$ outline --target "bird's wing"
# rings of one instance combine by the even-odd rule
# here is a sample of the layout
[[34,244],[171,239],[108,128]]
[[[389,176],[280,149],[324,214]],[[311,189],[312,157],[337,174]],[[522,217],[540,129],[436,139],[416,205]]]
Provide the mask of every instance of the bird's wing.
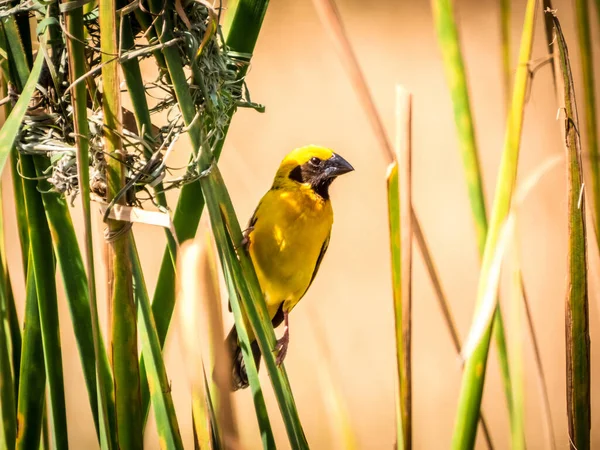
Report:
[[320,252],[315,265],[311,279],[305,291],[302,296],[306,293],[315,278],[328,247],[330,240],[330,234],[329,234],[322,245]]

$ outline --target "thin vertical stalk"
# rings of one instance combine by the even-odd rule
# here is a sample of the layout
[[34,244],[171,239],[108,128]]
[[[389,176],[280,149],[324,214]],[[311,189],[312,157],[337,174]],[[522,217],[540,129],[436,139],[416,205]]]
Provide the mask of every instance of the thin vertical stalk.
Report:
[[[588,0],[575,0],[575,7],[583,83],[584,101],[584,115],[586,144],[586,151],[589,155],[591,167],[592,189],[592,194],[591,198],[593,215],[595,220],[593,225],[597,236],[599,236],[600,228],[600,156],[598,146],[598,132],[597,128],[598,124],[596,110],[596,87],[594,77],[594,67],[593,50],[589,17],[591,10]],[[600,252],[600,241],[598,249]]]
[[2,424],[2,429],[0,447],[10,449],[14,449],[16,442],[16,432],[17,428],[16,419],[16,399],[13,381],[13,370],[10,357],[11,333],[9,319],[9,302],[12,296],[9,296],[9,292],[10,286],[8,282],[9,278],[6,263],[6,256],[4,242],[4,224],[2,206],[2,192],[0,188],[0,382],[0,416]]
[[503,78],[504,90],[506,101],[506,105],[509,106],[511,97],[511,91],[510,93],[512,75],[511,60],[510,29],[511,0],[500,0],[500,24],[501,36],[502,58]]
[[[486,290],[502,226],[510,208],[517,171],[518,159],[523,121],[525,97],[529,79],[528,65],[531,55],[536,8],[536,0],[528,0],[525,17],[518,61],[513,90],[513,97],[507,125],[507,129],[490,224],[487,236],[479,282],[477,309],[481,306]],[[467,360],[463,377],[452,443],[453,450],[474,448],[478,420],[482,397],[492,324],[490,323],[471,357]]]
[[[98,429],[102,449],[110,449],[116,446],[116,434],[114,428],[114,422],[111,427],[108,413],[109,409],[114,412],[114,405],[109,408],[109,393],[112,392],[110,370],[107,366],[107,361],[100,329],[96,293],[95,273],[93,258],[93,240],[91,218],[89,173],[89,144],[88,140],[89,130],[87,115],[87,92],[85,84],[81,83],[73,88],[72,99],[77,149],[78,180],[84,221],[87,274],[87,288],[89,299],[90,315],[95,362],[95,383],[93,387],[88,384],[88,389],[91,397],[97,393],[97,398],[89,398],[96,423],[101,423]],[[75,8],[66,14],[66,25],[71,38],[67,38],[67,43],[69,58],[71,83],[86,73],[84,38],[83,12],[81,8]]]
[[[134,301],[132,281],[132,269],[130,257],[130,232],[129,224],[114,220],[108,220],[110,283],[111,288],[109,306],[111,312],[110,321],[110,357],[113,370],[118,446],[130,450],[141,449],[143,445],[142,418],[137,343],[137,313]],[[116,7],[115,0],[100,0],[99,5],[100,28],[102,55],[103,110],[104,114],[105,151],[108,155],[107,180],[107,201],[111,202],[121,190],[124,185],[124,169],[121,137],[122,125],[118,64],[116,58],[118,52],[117,39]]]
[[511,377],[513,384],[512,396],[513,410],[511,429],[511,449],[516,450],[526,450],[525,442],[524,379],[525,375],[524,370],[524,358],[523,349],[524,345],[523,320],[523,310],[524,302],[522,284],[523,283],[519,261],[518,246],[516,232],[512,240],[512,263],[510,271],[510,323]]
[[[3,233],[0,243],[3,260],[5,285],[6,305],[7,335],[10,336],[10,355],[12,371],[13,395],[15,402],[18,396],[19,377],[22,342],[21,330],[16,310],[16,306],[6,260],[5,236]],[[2,78],[0,96],[4,97],[7,93],[7,86],[3,76]],[[10,114],[11,109],[9,102],[5,106],[5,120]],[[20,181],[17,177],[18,183],[14,182],[14,175],[13,178],[13,186],[22,189]],[[19,203],[17,200],[17,193],[15,190],[14,197],[15,208],[18,208]],[[21,219],[18,215],[17,226],[19,232],[21,229]],[[15,152],[11,151],[11,162],[13,153]],[[0,28],[0,37],[3,31]],[[0,47],[4,48],[6,47],[0,44]]]
[[176,416],[168,379],[159,343],[145,282],[135,243],[132,236],[130,252],[136,289],[135,293],[137,300],[140,322],[140,334],[142,345],[142,350],[145,355],[148,365],[150,384],[150,392],[156,417],[156,421],[160,442],[169,449],[183,449],[183,445]]
[[[546,40],[548,56],[552,60],[555,56],[554,47],[554,35],[553,31],[554,27],[552,16],[553,6],[551,0],[542,0],[542,6],[544,13],[544,28]],[[556,91],[557,86],[556,79],[556,73],[555,64],[551,64],[552,76],[553,84]]]

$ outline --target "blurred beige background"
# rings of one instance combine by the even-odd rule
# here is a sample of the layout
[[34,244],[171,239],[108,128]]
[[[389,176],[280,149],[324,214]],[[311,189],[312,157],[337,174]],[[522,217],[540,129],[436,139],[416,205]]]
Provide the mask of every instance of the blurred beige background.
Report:
[[[323,403],[315,368],[315,339],[311,323],[322,323],[337,381],[344,395],[361,449],[391,449],[394,443],[394,388],[395,364],[385,182],[386,164],[347,78],[309,0],[271,2],[247,80],[254,101],[267,105],[265,115],[243,109],[236,114],[220,164],[242,224],[246,222],[263,193],[268,189],[281,158],[292,149],[312,142],[333,148],[352,163],[357,171],[337,181],[331,191],[336,218],[330,248],[312,288],[291,316],[291,342],[286,364],[309,443],[316,449],[342,448]],[[419,215],[463,339],[468,331],[475,297],[479,261],[449,96],[433,26],[429,2],[339,0],[339,7],[354,47],[389,133],[394,134],[394,84],[401,83],[413,93],[414,207]],[[546,176],[523,205],[519,219],[519,233],[524,277],[540,342],[551,399],[553,420],[559,448],[567,448],[563,310],[566,262],[565,181],[563,165]],[[462,372],[418,251],[415,246],[413,293],[414,448],[437,449],[449,447]],[[498,1],[455,1],[468,74],[487,197],[490,207],[503,140],[505,111],[501,77]],[[527,105],[518,178],[522,179],[547,158],[563,152],[550,66],[537,71]],[[61,325],[70,439],[76,449],[98,448],[66,303],[61,296]],[[168,372],[186,446],[192,447],[188,382],[178,338],[172,327],[165,350]],[[497,449],[508,448],[509,425],[494,348],[491,353],[483,405]],[[531,347],[526,337],[526,435],[529,450],[546,448],[537,382],[534,378]],[[135,231],[150,291],[153,287],[164,247],[164,231],[137,224]],[[249,390],[234,394],[244,448],[259,448],[260,442]],[[570,50],[578,91],[581,95],[579,63],[572,2],[556,1],[558,11]],[[290,448],[264,368],[260,371],[279,448]],[[6,211],[10,268],[19,267],[20,258],[13,213]],[[512,56],[516,60],[525,0],[515,0],[512,12]],[[598,334],[598,278],[592,275],[590,305],[592,343]],[[542,20],[538,14],[534,58],[546,57]],[[600,80],[600,34],[593,16],[596,72]],[[592,447],[600,445],[599,414],[592,414]],[[23,301],[23,274],[10,272],[19,300]],[[190,147],[183,140],[175,157],[184,162]],[[158,448],[152,420],[146,448]],[[595,411],[600,392],[595,382],[592,387],[592,406]],[[592,346],[593,375],[598,368],[598,346]],[[597,257],[592,246],[591,273],[597,273]],[[102,263],[102,245],[98,238],[95,258]],[[73,217],[81,231],[80,214],[76,208]],[[13,193],[9,187],[3,192],[7,202]],[[103,228],[98,217],[95,225],[99,234]],[[480,435],[477,448],[485,448]],[[228,314],[226,328],[233,321]]]

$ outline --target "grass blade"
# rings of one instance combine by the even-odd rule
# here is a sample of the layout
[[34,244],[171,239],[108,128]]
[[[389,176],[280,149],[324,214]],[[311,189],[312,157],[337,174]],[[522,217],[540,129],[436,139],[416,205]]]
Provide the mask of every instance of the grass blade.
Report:
[[27,81],[18,100],[4,124],[0,130],[0,140],[3,144],[0,149],[0,175],[2,172],[6,162],[20,129],[24,117],[34,92],[43,66],[44,58],[41,51],[36,58],[34,65],[30,73],[27,73],[25,77]]
[[[526,11],[518,63],[513,90],[513,97],[507,125],[507,129],[490,225],[487,236],[478,290],[478,308],[482,301],[500,234],[501,226],[508,214],[512,198],[512,193],[516,177],[520,141],[523,122],[523,113],[526,90],[529,78],[528,65],[531,55],[535,14],[535,0],[528,0]],[[473,448],[475,441],[477,425],[483,390],[491,330],[489,326],[474,353],[467,362],[462,382],[452,444],[453,449]]]
[[[12,295],[9,295],[10,287],[8,273],[6,263],[6,256],[4,242],[4,224],[1,201],[2,194],[0,189],[0,306],[0,414],[2,425],[0,447],[10,449],[15,449],[17,424],[16,421],[16,403],[15,386],[13,380],[13,369],[11,361],[10,348],[12,346],[9,314]],[[21,337],[19,333],[19,342]]]
[[[0,253],[3,265],[2,274],[4,286],[5,299],[5,319],[6,335],[9,336],[10,344],[10,356],[12,371],[13,395],[15,402],[18,396],[18,391],[20,363],[22,344],[21,328],[18,319],[14,297],[6,259],[6,250],[4,228],[4,210],[0,207],[0,229],[1,233],[0,238]],[[3,78],[0,84],[0,96],[4,96],[7,90],[6,82]],[[5,110],[5,118],[10,114],[10,107],[7,103]],[[17,186],[22,189],[20,179],[16,178],[17,184],[15,181],[12,186]],[[16,223],[20,231],[21,220],[19,217]],[[18,203],[15,198],[15,205],[18,209]],[[0,199],[2,199],[2,195],[0,191]],[[0,35],[3,33],[0,28]],[[15,197],[18,195],[15,190]]]
[[55,447],[63,449],[68,449],[68,439],[61,347],[59,329],[59,322],[52,241],[44,209],[36,178],[35,165],[32,156],[20,155],[20,165],[22,173],[26,178],[22,180],[23,184],[29,231],[29,239],[37,294],[46,372],[48,380],[50,406],[49,411],[52,418],[52,440]]
[[511,296],[510,294],[511,340],[511,377],[513,384],[512,398],[513,410],[511,429],[511,441],[513,450],[525,450],[525,428],[524,424],[525,414],[524,398],[525,394],[524,389],[524,355],[523,353],[524,337],[522,329],[523,325],[522,309],[524,300],[523,296],[521,272],[519,261],[518,249],[518,245],[515,232],[512,241],[512,261],[510,275],[511,281],[510,288]]
[[579,450],[590,449],[591,408],[590,397],[590,345],[587,282],[587,249],[585,219],[585,198],[583,188],[583,175],[581,159],[581,151],[578,128],[578,118],[573,81],[566,43],[557,16],[553,16],[559,58],[556,62],[560,69],[564,99],[565,119],[565,127],[564,131],[567,161],[568,223],[569,246],[568,251],[568,264],[565,324],[566,328],[567,372],[567,405],[569,434],[572,445]]
[[156,420],[157,429],[161,443],[170,449],[183,449],[183,445],[173,403],[169,381],[162,357],[161,350],[150,306],[149,298],[134,240],[131,238],[131,257],[135,286],[135,294],[138,306],[141,343],[149,371],[149,384]]
[[44,358],[35,279],[31,257],[28,263],[24,325],[23,344],[17,411],[18,432],[17,437],[16,450],[23,450],[38,449],[40,442],[42,423],[42,419],[45,400],[46,374],[44,364]]

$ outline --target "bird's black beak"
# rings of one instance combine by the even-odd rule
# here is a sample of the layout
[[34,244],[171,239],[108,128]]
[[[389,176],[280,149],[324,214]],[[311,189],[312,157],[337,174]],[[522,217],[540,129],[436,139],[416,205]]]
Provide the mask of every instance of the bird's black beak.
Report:
[[334,153],[332,157],[325,161],[325,173],[327,178],[334,178],[340,175],[353,171],[354,169],[349,162],[339,155]]

